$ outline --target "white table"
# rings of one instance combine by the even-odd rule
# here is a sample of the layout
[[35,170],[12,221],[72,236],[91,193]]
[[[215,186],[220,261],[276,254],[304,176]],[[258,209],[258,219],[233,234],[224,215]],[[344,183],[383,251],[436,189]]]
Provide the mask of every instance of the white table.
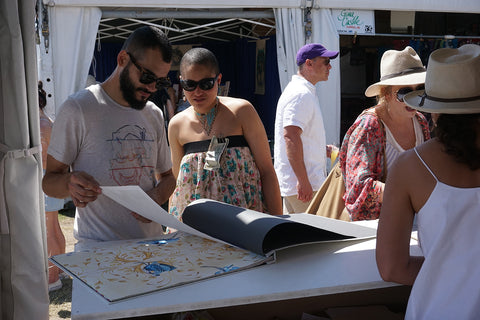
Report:
[[[395,294],[406,300],[409,288],[382,281],[378,272],[375,260],[375,239],[361,240],[303,245],[283,250],[278,253],[276,262],[247,270],[141,296],[111,304],[78,280],[73,282],[72,305],[72,320],[125,318],[193,310],[208,309],[230,315],[221,318],[233,319],[236,314],[239,319],[246,318],[245,314],[250,308],[257,315],[256,319],[264,318],[259,314],[265,311],[265,316],[271,317],[274,312],[285,312],[294,308],[311,308],[314,303],[318,309],[321,305],[345,305],[345,301],[350,305],[364,302],[370,304],[378,303],[378,299],[394,299]],[[417,242],[412,238],[411,250],[413,254],[422,255]]]

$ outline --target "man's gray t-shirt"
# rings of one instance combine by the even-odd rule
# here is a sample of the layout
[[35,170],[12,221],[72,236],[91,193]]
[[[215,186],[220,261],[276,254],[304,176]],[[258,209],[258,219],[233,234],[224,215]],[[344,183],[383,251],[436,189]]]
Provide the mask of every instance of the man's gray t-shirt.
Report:
[[[172,165],[164,127],[164,120],[160,109],[149,101],[141,111],[121,106],[109,97],[98,83],[70,96],[63,104],[54,122],[48,153],[60,162],[71,166],[73,171],[84,171],[96,179],[101,186],[139,185],[145,191],[152,189],[157,183],[154,173],[161,173],[170,170]],[[160,235],[163,227],[156,223],[141,223],[130,214],[131,211],[113,201],[106,196],[100,195],[97,200],[88,204],[85,208],[77,208],[74,229],[74,237],[79,240],[113,240],[143,238]]]

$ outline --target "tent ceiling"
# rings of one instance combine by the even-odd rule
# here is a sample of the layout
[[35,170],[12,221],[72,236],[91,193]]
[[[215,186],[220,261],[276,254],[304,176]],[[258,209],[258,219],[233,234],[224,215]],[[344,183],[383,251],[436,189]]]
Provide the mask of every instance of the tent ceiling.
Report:
[[170,10],[155,8],[147,9],[143,8],[142,11],[133,11],[127,8],[102,8],[102,16],[97,37],[99,40],[114,41],[123,41],[131,32],[142,24],[155,25],[163,29],[173,44],[194,43],[209,41],[230,41],[240,38],[255,40],[275,33],[275,21],[273,9],[231,9],[227,10],[211,9],[184,9]]

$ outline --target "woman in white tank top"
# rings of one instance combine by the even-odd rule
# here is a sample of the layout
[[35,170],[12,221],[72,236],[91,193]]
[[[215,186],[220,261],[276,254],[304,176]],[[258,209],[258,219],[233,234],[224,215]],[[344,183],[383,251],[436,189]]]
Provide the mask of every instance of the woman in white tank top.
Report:
[[[480,186],[480,45],[469,44],[456,49],[439,49],[432,53],[429,60],[424,90],[412,92],[405,97],[405,102],[410,106],[421,111],[439,114],[435,131],[435,138],[414,149],[401,154],[389,172],[378,226],[376,255],[379,272],[384,280],[413,286],[407,308],[405,319],[478,319],[480,312]],[[424,256],[409,256],[410,238],[415,215],[417,219],[419,243]]]

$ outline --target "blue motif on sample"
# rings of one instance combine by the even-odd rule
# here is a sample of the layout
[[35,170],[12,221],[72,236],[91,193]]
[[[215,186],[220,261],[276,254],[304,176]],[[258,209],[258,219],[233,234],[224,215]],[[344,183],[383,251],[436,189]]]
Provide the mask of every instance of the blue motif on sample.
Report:
[[228,265],[230,266],[226,266],[222,268],[216,268],[220,270],[216,272],[215,275],[218,275],[224,273],[230,272],[238,269],[239,268],[233,265]]
[[159,245],[159,246],[162,245],[166,244],[170,242],[174,242],[180,240],[177,238],[173,238],[171,239],[167,239],[151,240],[139,241],[140,244],[144,244]]
[[171,271],[176,269],[176,267],[158,262],[149,262],[151,263],[146,263],[146,265],[142,268],[148,273],[157,276],[159,276],[161,273]]

